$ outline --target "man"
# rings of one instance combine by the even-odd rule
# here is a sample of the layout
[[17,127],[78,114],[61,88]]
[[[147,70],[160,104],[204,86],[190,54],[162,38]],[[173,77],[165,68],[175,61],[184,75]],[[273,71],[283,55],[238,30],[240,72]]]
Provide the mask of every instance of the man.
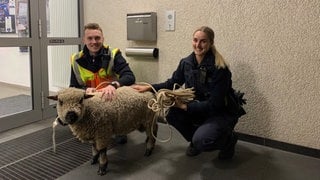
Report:
[[[104,38],[102,28],[96,23],[90,23],[84,26],[84,33],[83,42],[85,46],[81,51],[72,55],[71,60],[71,72],[70,87],[73,87],[85,89],[87,93],[91,93],[97,91],[102,92],[103,96],[106,100],[111,100],[115,95],[117,87],[132,85],[135,81],[135,77],[133,73],[128,64],[122,55],[119,49],[111,49],[108,45],[104,44]],[[121,136],[116,136],[116,143],[123,144],[127,142],[127,135]]]

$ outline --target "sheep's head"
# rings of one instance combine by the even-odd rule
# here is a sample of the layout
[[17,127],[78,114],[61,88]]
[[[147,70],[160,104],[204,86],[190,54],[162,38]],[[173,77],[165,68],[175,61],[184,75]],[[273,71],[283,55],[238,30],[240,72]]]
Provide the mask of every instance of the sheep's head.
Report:
[[85,93],[85,91],[80,89],[74,88],[68,88],[58,92],[58,94],[54,96],[48,96],[48,99],[51,99],[57,101],[57,109],[58,119],[62,125],[72,124],[76,122],[82,118],[85,111],[84,101],[85,99],[93,97],[93,95],[89,95]]

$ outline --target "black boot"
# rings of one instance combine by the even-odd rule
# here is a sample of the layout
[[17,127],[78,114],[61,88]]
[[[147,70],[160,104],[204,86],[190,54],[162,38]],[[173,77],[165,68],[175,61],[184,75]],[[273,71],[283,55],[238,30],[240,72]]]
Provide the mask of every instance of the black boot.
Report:
[[188,147],[186,151],[186,155],[191,157],[199,155],[201,152],[197,149],[196,149],[192,143],[193,142],[191,142]]
[[224,148],[220,150],[219,155],[218,153],[218,158],[221,160],[225,160],[232,159],[235,153],[235,146],[237,142],[238,138],[236,134],[233,132],[232,132]]
[[127,135],[118,135],[116,136],[115,137],[115,143],[118,144],[126,144],[127,142]]

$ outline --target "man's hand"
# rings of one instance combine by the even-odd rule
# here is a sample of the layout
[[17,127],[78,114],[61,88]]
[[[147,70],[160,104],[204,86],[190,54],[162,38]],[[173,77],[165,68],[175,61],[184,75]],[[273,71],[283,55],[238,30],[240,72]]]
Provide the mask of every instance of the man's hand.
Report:
[[87,95],[89,93],[94,93],[96,90],[96,88],[87,88],[86,91]]
[[102,98],[103,98],[108,101],[114,99],[116,95],[116,88],[114,86],[110,85],[109,85],[104,88],[96,90],[97,92],[101,92],[102,94]]

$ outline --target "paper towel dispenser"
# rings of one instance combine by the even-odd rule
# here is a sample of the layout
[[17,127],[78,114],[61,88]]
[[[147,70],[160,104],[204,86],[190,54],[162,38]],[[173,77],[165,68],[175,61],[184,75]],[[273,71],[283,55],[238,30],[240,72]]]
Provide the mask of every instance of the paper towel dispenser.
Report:
[[129,47],[125,49],[125,52],[126,56],[133,56],[150,57],[157,58],[159,54],[159,50],[158,48],[144,47]]
[[156,13],[154,12],[147,12],[145,13],[133,13],[127,14],[127,40],[132,40],[151,41],[156,41],[157,39],[157,20]]

